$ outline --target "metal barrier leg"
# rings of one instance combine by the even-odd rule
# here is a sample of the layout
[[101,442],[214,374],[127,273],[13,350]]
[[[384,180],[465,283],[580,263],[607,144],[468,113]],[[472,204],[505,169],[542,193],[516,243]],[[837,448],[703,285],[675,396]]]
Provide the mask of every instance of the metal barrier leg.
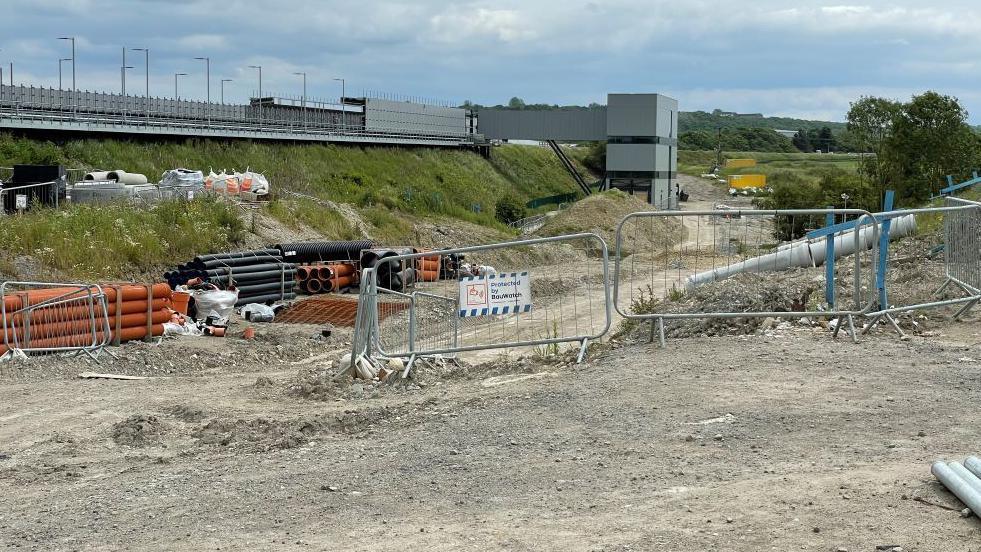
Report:
[[413,355],[411,355],[407,364],[401,375],[402,380],[408,377],[412,367],[417,357],[414,353]]
[[585,357],[588,345],[589,339],[583,339],[577,359],[577,364],[581,364]]
[[666,347],[665,328],[664,317],[659,317],[658,320],[660,344],[661,349]]
[[[849,314],[848,317],[848,322],[849,326],[850,334],[854,343],[859,343],[858,334],[855,327],[854,323],[854,319],[853,315]],[[836,330],[837,332],[837,327]]]
[[937,289],[934,294],[935,296],[940,297],[943,293],[950,285],[953,281],[950,277]]
[[650,322],[650,331],[648,343],[653,343],[655,338],[655,334],[657,325],[657,321],[655,319],[651,319]]
[[964,305],[953,317],[954,320],[959,320],[962,315],[966,313],[979,303],[979,300],[974,300]]
[[902,331],[894,317],[887,313],[884,316],[901,338],[905,338],[906,336],[904,332]]

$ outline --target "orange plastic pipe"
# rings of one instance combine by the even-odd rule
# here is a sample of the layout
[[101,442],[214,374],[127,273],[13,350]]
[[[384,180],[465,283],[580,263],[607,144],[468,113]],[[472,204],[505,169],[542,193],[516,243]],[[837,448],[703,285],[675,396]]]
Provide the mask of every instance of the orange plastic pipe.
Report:
[[[88,318],[90,310],[88,306],[80,304],[72,307],[41,307],[31,312],[30,321],[34,324]],[[144,318],[147,311],[147,301],[127,301],[123,302],[120,309],[122,315],[137,314],[143,314]],[[170,303],[165,299],[155,299],[151,307],[154,312],[163,308],[170,307]],[[8,310],[7,319],[18,324],[24,316],[20,314],[13,314]],[[107,304],[107,314],[111,317],[116,316],[116,302]],[[96,314],[101,315],[100,309],[96,308]]]
[[[38,323],[33,318],[30,327],[31,342],[41,339],[78,334],[85,335],[91,335],[92,329],[92,319],[82,319],[57,321],[48,323]],[[141,313],[120,316],[120,328],[145,327],[147,323],[147,314]],[[5,335],[8,342],[15,339],[22,340],[26,334],[26,328],[22,325],[15,326],[8,324],[4,332],[0,327],[0,337]],[[162,309],[152,313],[152,324],[162,324],[170,320],[171,314],[170,309]],[[95,331],[102,331],[105,327],[106,317],[96,317],[95,322]],[[109,318],[110,330],[115,329],[115,318]]]
[[[49,288],[16,293],[4,298],[4,307],[7,312],[23,308],[25,298],[30,306],[52,299],[65,300],[80,300],[88,298],[88,292],[70,287],[68,288]],[[136,300],[147,301],[147,286],[131,285],[103,286],[102,288],[108,302],[115,302],[117,293],[121,292],[123,301]],[[160,298],[169,299],[172,293],[170,286],[164,282],[152,285],[152,291],[154,299]],[[91,292],[96,293],[94,286]]]
[[[91,345],[93,340],[91,335],[74,335],[72,336],[47,338],[47,339],[32,340],[31,347],[36,348],[67,347],[79,347]],[[120,341],[122,342],[144,338],[147,334],[147,329],[144,324],[143,326],[128,328],[123,328],[120,333]],[[164,329],[162,324],[152,325],[151,336],[159,336],[163,335]],[[4,354],[10,349],[6,346],[0,343],[0,355]],[[105,334],[101,331],[96,333],[97,341],[101,342]],[[110,332],[110,338],[115,337],[115,332]]]

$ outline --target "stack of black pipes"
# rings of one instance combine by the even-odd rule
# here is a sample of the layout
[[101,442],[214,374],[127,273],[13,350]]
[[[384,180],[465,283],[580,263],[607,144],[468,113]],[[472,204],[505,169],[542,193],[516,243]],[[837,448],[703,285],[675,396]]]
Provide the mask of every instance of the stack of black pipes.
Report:
[[239,297],[236,307],[251,303],[267,303],[277,301],[295,299],[296,267],[291,263],[284,263],[279,249],[269,249],[224,253],[197,256],[191,261],[163,275],[171,286],[184,285],[195,278],[214,284],[223,289],[235,286],[239,292]]
[[313,264],[331,262],[356,262],[360,259],[362,251],[373,247],[373,242],[369,240],[351,241],[302,242],[278,244],[272,246],[285,261],[297,264]]

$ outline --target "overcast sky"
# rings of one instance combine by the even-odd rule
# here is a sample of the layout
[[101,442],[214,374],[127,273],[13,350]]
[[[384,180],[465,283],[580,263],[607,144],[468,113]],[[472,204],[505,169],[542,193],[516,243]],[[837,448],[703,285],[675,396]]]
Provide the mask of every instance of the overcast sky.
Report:
[[[533,102],[568,104],[605,103],[606,92],[660,92],[678,98],[684,111],[711,108],[842,121],[850,101],[865,93],[903,99],[928,89],[957,96],[970,111],[973,124],[981,123],[981,7],[976,0],[824,2],[794,0],[646,0],[497,0],[493,1],[363,0],[356,2],[297,0],[0,0],[0,54],[6,82],[9,61],[13,61],[15,82],[58,86],[58,59],[70,57],[70,46],[57,36],[77,36],[77,84],[80,89],[119,91],[122,47],[150,47],[151,95],[173,96],[175,71],[190,73],[181,80],[181,96],[205,97],[204,63],[194,56],[211,56],[213,101],[218,99],[220,78],[235,79],[226,86],[226,101],[243,102],[257,86],[256,71],[248,65],[262,65],[264,93],[301,94],[301,79],[292,72],[307,71],[309,97],[337,98],[341,90],[334,77],[345,77],[349,96],[368,90],[487,104],[505,103],[512,95]],[[143,53],[129,52],[128,91],[144,93]],[[65,63],[65,87],[70,83],[70,63]]]

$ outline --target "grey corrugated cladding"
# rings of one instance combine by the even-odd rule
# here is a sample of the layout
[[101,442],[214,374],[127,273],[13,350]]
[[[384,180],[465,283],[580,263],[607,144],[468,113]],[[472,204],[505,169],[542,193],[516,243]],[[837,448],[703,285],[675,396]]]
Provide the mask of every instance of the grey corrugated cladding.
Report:
[[677,138],[677,114],[678,104],[677,100],[658,94],[608,94],[608,101],[609,115],[607,119],[607,135],[612,136],[653,137]]
[[563,140],[603,141],[607,139],[607,110],[604,106],[586,109],[522,110],[483,108],[478,111],[478,132],[490,139]]

